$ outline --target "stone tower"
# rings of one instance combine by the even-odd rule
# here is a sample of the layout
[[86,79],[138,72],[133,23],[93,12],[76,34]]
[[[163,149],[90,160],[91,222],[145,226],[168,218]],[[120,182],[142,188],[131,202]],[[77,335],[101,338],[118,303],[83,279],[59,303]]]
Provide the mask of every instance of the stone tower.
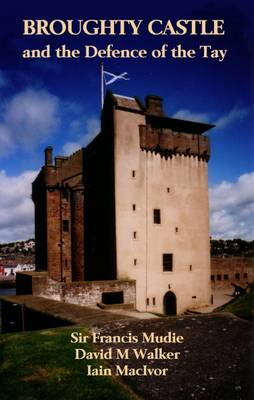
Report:
[[35,203],[36,217],[37,267],[47,267],[50,277],[56,280],[119,280],[134,279],[136,283],[136,308],[141,311],[147,310],[162,313],[182,313],[186,308],[210,303],[210,266],[208,190],[207,167],[210,154],[208,136],[201,135],[213,125],[169,118],[164,114],[162,100],[159,96],[147,96],[145,106],[138,99],[107,93],[103,109],[101,131],[89,145],[67,158],[58,156],[52,166],[52,149],[47,148],[45,164],[33,185],[33,198]]
[[37,270],[48,270],[50,278],[62,282],[70,282],[73,280],[80,280],[84,279],[84,228],[83,217],[84,207],[83,168],[82,170],[83,150],[77,152],[70,157],[56,156],[53,164],[52,148],[48,146],[45,150],[45,162],[39,174],[33,183],[32,190],[32,196],[35,206],[35,232],[36,254],[36,266]]

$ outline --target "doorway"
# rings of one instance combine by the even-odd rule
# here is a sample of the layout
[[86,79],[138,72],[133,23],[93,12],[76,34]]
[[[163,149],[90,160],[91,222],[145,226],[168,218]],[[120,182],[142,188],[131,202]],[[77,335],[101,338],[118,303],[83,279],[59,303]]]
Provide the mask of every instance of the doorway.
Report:
[[174,293],[170,291],[169,291],[165,294],[164,299],[164,313],[167,315],[175,315],[177,314],[177,310],[176,297]]

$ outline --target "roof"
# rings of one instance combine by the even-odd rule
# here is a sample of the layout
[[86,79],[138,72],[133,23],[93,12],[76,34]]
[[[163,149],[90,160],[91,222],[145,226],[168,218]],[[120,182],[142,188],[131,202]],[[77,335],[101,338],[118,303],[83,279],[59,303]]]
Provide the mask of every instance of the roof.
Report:
[[123,109],[127,109],[132,110],[138,112],[143,112],[143,109],[141,103],[138,99],[133,97],[129,97],[121,95],[116,94],[112,94],[113,100],[114,98],[115,104],[116,106]]
[[[169,128],[176,132],[180,132],[197,134],[201,134],[209,130],[214,127],[214,125],[201,122],[197,122],[191,121],[172,118],[161,115],[153,115],[146,110],[139,98],[135,97],[130,97],[118,94],[114,94],[109,92],[114,102],[116,107],[120,109],[132,111],[133,112],[142,113],[146,115],[146,122],[154,128]],[[155,96],[148,96],[151,97],[162,100],[162,98]]]
[[215,126],[215,125],[210,124],[191,121],[186,120],[182,120],[173,118],[148,115],[147,115],[146,119],[147,123],[151,125],[154,128],[169,128],[173,130],[173,131],[180,132],[197,134],[201,134],[209,130]]

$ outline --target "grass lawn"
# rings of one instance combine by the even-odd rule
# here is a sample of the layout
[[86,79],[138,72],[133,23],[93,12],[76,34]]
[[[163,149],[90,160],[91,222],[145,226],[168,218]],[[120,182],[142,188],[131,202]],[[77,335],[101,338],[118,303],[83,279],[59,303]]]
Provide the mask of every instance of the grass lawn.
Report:
[[[88,351],[94,351],[91,344],[70,344],[70,333],[75,330],[75,327],[40,331],[10,334],[4,334],[0,335],[0,365],[1,387],[1,399],[6,400],[59,400],[87,400],[94,399],[98,400],[119,399],[128,400],[137,398],[131,392],[112,377],[105,376],[93,377],[86,375],[86,365],[91,364],[95,366],[103,363],[99,361],[83,360],[74,360],[74,347],[83,348]],[[88,332],[79,328],[78,331],[86,334]]]
[[249,320],[254,320],[254,290],[252,290],[252,291],[237,298],[232,300],[228,303],[214,310],[215,312],[219,311],[226,312],[230,312],[239,317]]

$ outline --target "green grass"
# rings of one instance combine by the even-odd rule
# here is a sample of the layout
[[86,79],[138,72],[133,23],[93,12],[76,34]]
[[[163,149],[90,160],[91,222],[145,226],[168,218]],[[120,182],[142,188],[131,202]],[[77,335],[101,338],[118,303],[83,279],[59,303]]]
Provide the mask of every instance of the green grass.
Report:
[[[86,367],[87,363],[97,366],[102,363],[100,361],[80,360],[74,360],[74,347],[81,347],[88,351],[94,350],[91,343],[85,344],[70,344],[70,332],[77,330],[73,328],[55,329],[41,331],[10,334],[4,334],[0,335],[0,353],[1,399],[6,400],[80,400],[104,400],[109,399],[120,400],[128,400],[137,398],[130,391],[113,377],[104,376],[92,377],[86,375]],[[78,329],[79,332],[88,333],[83,329]]]
[[232,300],[228,303],[222,306],[215,309],[214,311],[217,312],[228,312],[232,313],[237,316],[248,320],[254,320],[254,290],[251,291],[251,292],[241,296],[238,298]]

